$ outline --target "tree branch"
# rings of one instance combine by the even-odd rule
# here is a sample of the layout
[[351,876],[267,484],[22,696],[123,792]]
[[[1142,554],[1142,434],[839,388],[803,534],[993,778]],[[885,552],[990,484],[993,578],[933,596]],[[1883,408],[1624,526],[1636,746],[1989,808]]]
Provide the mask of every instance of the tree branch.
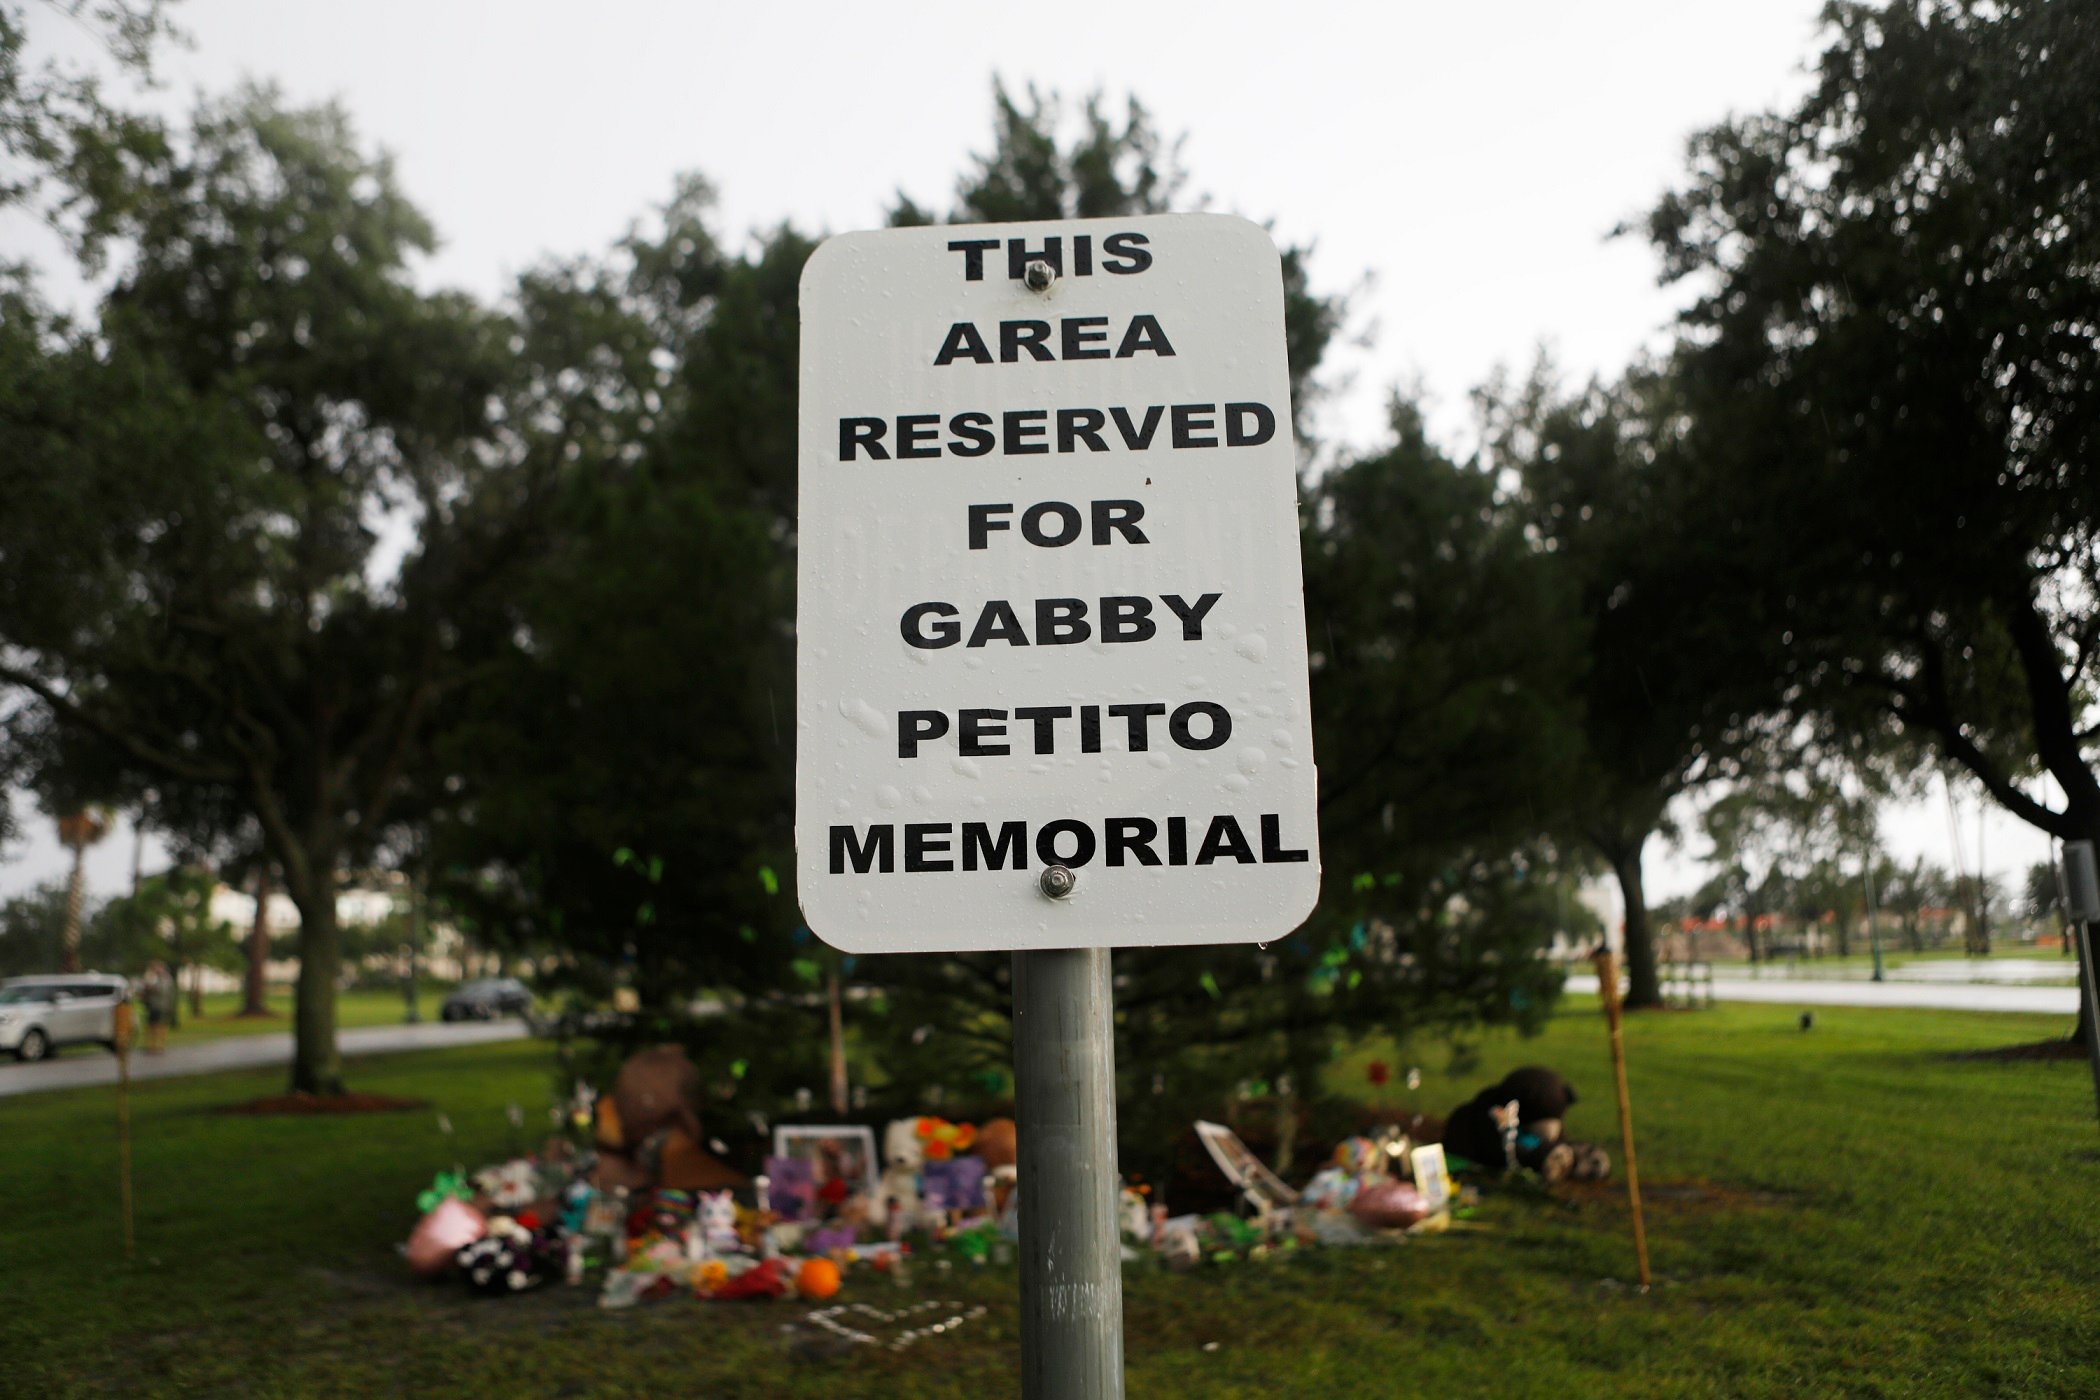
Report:
[[2100,807],[2100,782],[2086,763],[2079,747],[2071,689],[2062,672],[2055,641],[2030,592],[2023,591],[2009,609],[2008,630],[2025,672],[2038,755],[2066,793],[2068,807],[2074,812]]
[[141,764],[171,777],[207,783],[232,783],[240,780],[239,770],[182,759],[153,746],[77,702],[32,673],[0,665],[0,680],[22,687],[39,697],[60,717],[111,742]]
[[1937,735],[1948,755],[1975,776],[2002,806],[2028,824],[2060,837],[2075,839],[2076,834],[2064,815],[2028,796],[1967,734],[1954,715],[1947,688],[1943,656],[1937,644],[1929,640],[1924,643],[1923,687],[1911,704],[1898,706],[1897,713],[1908,723],[1919,723]]

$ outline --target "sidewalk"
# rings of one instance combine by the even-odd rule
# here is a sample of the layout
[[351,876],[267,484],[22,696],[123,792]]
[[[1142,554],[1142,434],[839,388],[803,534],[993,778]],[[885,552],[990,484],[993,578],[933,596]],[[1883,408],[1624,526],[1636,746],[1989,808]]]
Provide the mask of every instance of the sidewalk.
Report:
[[[227,1037],[173,1048],[158,1057],[135,1052],[131,1058],[131,1076],[134,1082],[202,1074],[231,1069],[289,1065],[292,1049],[290,1032]],[[521,1020],[491,1022],[431,1023],[343,1030],[338,1034],[340,1052],[345,1058],[380,1053],[476,1044],[522,1038],[530,1032]],[[37,1064],[0,1064],[0,1097],[116,1083],[118,1075],[116,1057],[108,1052],[75,1050]]]
[[[1758,979],[1716,977],[1712,989],[1716,1000],[1808,1006],[1848,1006],[2058,1014],[2075,1017],[2079,1007],[2078,988],[1971,983],[1884,982],[1767,977]],[[1597,993],[1599,984],[1594,973],[1570,975],[1565,988],[1574,993]]]

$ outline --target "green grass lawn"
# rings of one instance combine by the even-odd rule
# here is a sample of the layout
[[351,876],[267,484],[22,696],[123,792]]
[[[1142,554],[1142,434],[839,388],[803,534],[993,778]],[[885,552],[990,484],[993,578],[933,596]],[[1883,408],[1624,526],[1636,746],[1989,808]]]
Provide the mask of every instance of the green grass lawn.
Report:
[[[202,1019],[191,1016],[185,996],[181,1027],[170,1035],[170,1044],[225,1036],[289,1031],[291,1027],[292,988],[272,986],[266,1001],[272,1015],[247,1019],[236,1015],[242,1000],[238,993],[206,994]],[[405,998],[397,989],[357,989],[342,992],[338,1002],[339,1025],[343,1028],[403,1024],[406,1010]],[[450,988],[430,985],[419,987],[418,1008],[423,1020],[436,1020],[439,1003]]]
[[[272,986],[266,998],[270,1014],[262,1017],[241,1017],[237,1013],[242,1001],[239,992],[207,993],[203,999],[203,1017],[192,1016],[187,991],[182,998],[180,1026],[169,1033],[169,1045],[176,1046],[224,1037],[291,1032],[292,988]],[[398,1025],[404,1023],[405,999],[395,989],[352,989],[342,993],[337,1004],[340,1028]],[[437,1020],[439,1004],[451,988],[442,984],[427,984],[419,988],[418,1005],[423,1020]],[[100,1055],[109,1053],[98,1045],[71,1045],[58,1048],[56,1055]],[[144,1027],[142,1018],[139,1033],[143,1047]]]
[[[1513,1191],[1486,1203],[1481,1228],[1391,1248],[1316,1253],[1177,1276],[1135,1271],[1126,1279],[1129,1392],[1143,1396],[2067,1395],[2100,1394],[2099,1221],[2100,1137],[2083,1062],[2009,1063],[1949,1059],[1948,1053],[2061,1035],[2061,1019],[1823,1008],[1805,1035],[1788,1008],[1743,1006],[1636,1018],[1627,1032],[1657,1288],[1635,1293],[1622,1192],[1578,1206]],[[457,1127],[447,1140],[432,1111],[328,1120],[218,1117],[210,1106],[279,1090],[279,1070],[140,1085],[135,1102],[140,1259],[124,1264],[117,1218],[113,1092],[93,1090],[0,1101],[0,1165],[14,1189],[0,1244],[0,1390],[7,1393],[665,1395],[806,1397],[1011,1395],[1019,1340],[1012,1271],[921,1268],[910,1291],[855,1273],[844,1297],[880,1305],[934,1296],[985,1302],[988,1316],[907,1352],[829,1349],[795,1304],[703,1304],[677,1298],[611,1314],[564,1287],[497,1301],[409,1278],[393,1251],[434,1168],[495,1158],[514,1146],[505,1104],[544,1105],[552,1084],[545,1047],[528,1042],[353,1061],[354,1088],[429,1098]],[[1574,1003],[1538,1040],[1484,1039],[1472,1071],[1450,1079],[1441,1048],[1422,1047],[1422,1106],[1437,1111],[1518,1062],[1559,1065],[1584,1091],[1569,1128],[1617,1147],[1604,1033],[1592,1006]],[[1335,1083],[1360,1086],[1370,1058],[1406,1066],[1411,1051],[1365,1044],[1336,1065]]]

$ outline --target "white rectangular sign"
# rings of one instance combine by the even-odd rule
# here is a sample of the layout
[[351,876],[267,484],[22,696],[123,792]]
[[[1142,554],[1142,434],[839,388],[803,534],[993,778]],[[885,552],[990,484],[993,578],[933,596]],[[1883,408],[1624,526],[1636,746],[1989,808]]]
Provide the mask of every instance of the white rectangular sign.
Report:
[[[918,952],[1255,941],[1290,933],[1316,902],[1320,870],[1280,255],[1263,228],[1235,217],[1180,215],[1005,225],[927,227],[838,235],[811,256],[801,286],[797,832],[799,896],[811,929],[852,952]],[[1054,864],[1077,875],[1069,898],[1048,898],[1038,880]]]

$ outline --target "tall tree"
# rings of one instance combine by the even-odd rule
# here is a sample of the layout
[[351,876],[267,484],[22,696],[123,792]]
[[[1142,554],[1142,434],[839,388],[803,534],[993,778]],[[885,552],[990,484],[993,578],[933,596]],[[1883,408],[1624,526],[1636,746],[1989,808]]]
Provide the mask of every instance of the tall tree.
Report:
[[[2087,5],[1899,0],[1885,5],[1832,4],[1814,87],[1792,111],[1736,120],[1696,139],[1688,179],[1647,221],[1669,277],[1693,289],[1675,364],[1696,444],[1686,535],[1714,539],[1737,566],[1712,578],[1731,620],[1763,646],[1796,714],[1839,732],[1892,735],[1938,750],[1971,772],[2006,810],[2061,839],[2100,836],[2100,730],[2093,709],[2100,668],[2100,204],[2092,197],[2100,150],[2091,96],[2100,84],[2100,14]],[[2061,798],[2049,802],[2022,781],[2042,773]]]
[[[11,159],[0,175],[0,209],[38,200],[51,173],[67,164],[82,143],[94,144],[131,120],[105,103],[97,76],[85,66],[31,51],[31,21],[65,19],[76,33],[85,33],[121,72],[149,81],[156,52],[174,33],[164,0],[45,0],[32,4],[0,0],[0,147]],[[48,218],[49,207],[37,211]]]
[[[1547,578],[1499,516],[1492,478],[1434,447],[1415,404],[1397,401],[1390,445],[1308,484],[1304,548],[1327,885],[1320,910],[1303,930],[1266,948],[1126,949],[1116,955],[1118,1056],[1134,1089],[1156,1076],[1182,1087],[1248,1077],[1313,1090],[1340,1034],[1375,1025],[1401,1033],[1490,1022],[1532,1023],[1549,1008],[1559,977],[1532,956],[1561,923],[1550,855],[1531,844],[1562,787],[1566,744],[1545,694],[1574,645]],[[964,176],[952,215],[957,221],[1048,219],[1165,212],[1186,181],[1137,102],[1115,119],[1096,96],[1067,128],[1059,104],[1031,91],[1025,104],[995,91],[995,146]],[[1004,1059],[1005,958],[881,959],[865,975],[886,980],[905,1018],[977,1027],[988,1058]],[[1346,312],[1341,300],[1312,291],[1304,249],[1283,250],[1286,345],[1301,443],[1320,363]],[[922,222],[927,212],[906,202],[896,220]]]
[[1579,754],[1560,816],[1562,832],[1592,848],[1610,869],[1622,895],[1628,1009],[1660,1007],[1663,1000],[1645,882],[1645,853],[1677,797],[1740,768],[1739,755],[1772,701],[1732,621],[1708,606],[1702,550],[1680,535],[1683,433],[1670,382],[1648,371],[1565,395],[1544,362],[1513,392],[1494,384],[1480,395],[1496,466],[1514,475],[1515,509],[1530,542],[1556,579],[1582,644],[1567,662],[1567,720],[1579,737]]
[[1913,953],[1925,951],[1926,926],[1933,910],[1944,910],[1951,898],[1951,881],[1946,872],[1920,855],[1906,865],[1889,860],[1880,861],[1875,868],[1875,884],[1881,907],[1896,917],[1906,944]]
[[436,892],[495,947],[559,946],[579,955],[563,973],[601,992],[617,972],[654,1008],[679,1003],[695,987],[769,986],[784,974],[795,906],[768,894],[760,873],[792,868],[794,415],[800,266],[813,245],[790,230],[777,230],[749,257],[723,253],[707,228],[712,196],[703,183],[687,181],[650,227],[634,231],[604,263],[546,267],[524,278],[519,291],[523,376],[565,389],[558,421],[574,469],[562,487],[563,532],[549,540],[508,601],[514,625],[499,663],[453,699],[429,798],[443,817],[432,855]]
[[61,844],[71,852],[72,859],[67,888],[66,912],[61,953],[61,971],[80,972],[80,947],[85,891],[85,860],[87,848],[98,843],[108,834],[111,816],[105,809],[81,806],[57,818],[56,825]]
[[66,883],[52,880],[0,902],[0,977],[48,973],[61,955],[69,898]]
[[143,880],[138,891],[109,901],[97,915],[97,932],[103,949],[123,971],[137,972],[158,958],[167,961],[179,991],[186,970],[189,974],[191,1016],[202,1015],[202,974],[207,968],[225,970],[236,965],[239,956],[231,925],[213,915],[210,902],[219,885],[216,876],[203,866],[181,865]]
[[551,480],[564,463],[509,426],[536,401],[506,378],[506,324],[459,296],[418,292],[411,262],[433,244],[431,227],[400,192],[388,161],[364,154],[339,110],[288,110],[269,92],[254,92],[201,109],[186,130],[83,143],[68,170],[89,265],[114,248],[126,254],[90,333],[47,318],[0,379],[14,390],[0,406],[0,682],[33,699],[37,722],[163,788],[213,794],[254,820],[301,916],[293,1088],[324,1093],[341,1087],[335,1012],[340,953],[335,900],[341,870],[382,841],[410,759],[444,700],[476,667]]

